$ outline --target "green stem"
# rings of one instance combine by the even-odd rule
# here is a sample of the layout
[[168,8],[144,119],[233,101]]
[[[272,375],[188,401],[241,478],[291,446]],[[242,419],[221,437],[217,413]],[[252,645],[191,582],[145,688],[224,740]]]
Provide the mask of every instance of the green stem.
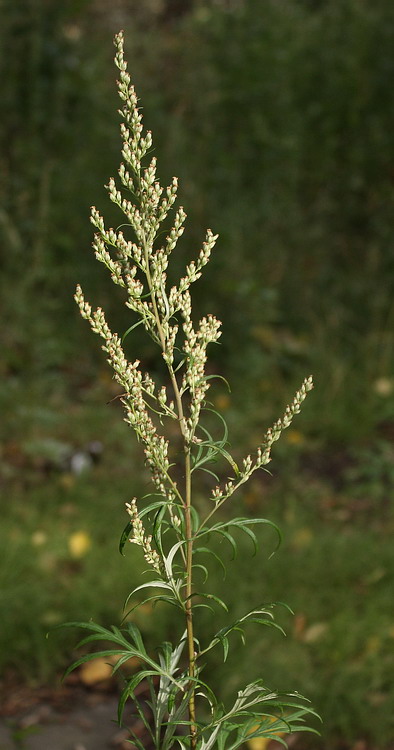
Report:
[[[195,661],[192,600],[192,569],[193,547],[191,507],[192,494],[191,481],[191,465],[190,444],[187,431],[187,426],[183,408],[182,398],[175,373],[172,366],[167,363],[169,373],[177,406],[179,425],[184,444],[185,460],[185,487],[184,510],[186,545],[186,591],[185,604],[188,658],[188,674],[191,679],[190,685],[189,714],[191,741],[191,750],[195,750],[197,745],[197,732],[195,702],[195,694],[193,678],[195,677]],[[150,292],[155,320],[162,350],[166,352],[166,343],[160,316],[152,284],[149,261],[148,244],[144,238],[144,249],[146,269],[146,276]]]
[[[195,673],[195,657],[193,627],[192,596],[192,567],[193,545],[191,515],[191,479],[190,448],[185,446],[186,500],[185,512],[186,552],[186,618],[189,670],[189,676],[194,679]],[[196,734],[195,693],[191,683],[191,692],[189,702],[189,713],[191,736],[191,746],[192,750],[196,747]]]
[[234,493],[239,487],[249,479],[251,475],[256,469],[261,467],[255,466],[251,472],[240,479],[233,487],[230,493],[221,498],[221,500],[215,504],[214,508],[212,509],[201,523],[199,527],[196,532],[196,537],[210,519],[216,512]]

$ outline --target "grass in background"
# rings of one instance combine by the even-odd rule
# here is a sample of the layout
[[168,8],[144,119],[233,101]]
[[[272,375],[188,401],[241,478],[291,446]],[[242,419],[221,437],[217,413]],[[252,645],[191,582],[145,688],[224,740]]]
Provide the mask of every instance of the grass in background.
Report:
[[[245,512],[256,503],[275,505],[286,541],[268,570],[256,568],[249,549],[239,556],[253,588],[269,600],[282,597],[283,575],[291,584],[296,618],[283,618],[292,645],[285,648],[289,664],[280,663],[279,633],[255,644],[255,658],[284,685],[287,670],[299,673],[299,684],[324,718],[326,742],[366,737],[381,748],[392,740],[393,667],[392,580],[394,565],[390,536],[392,530],[394,386],[393,371],[393,261],[392,162],[394,4],[389,0],[374,5],[356,0],[315,3],[304,2],[228,3],[225,9],[208,2],[189,3],[190,13],[165,18],[128,0],[119,12],[131,44],[135,78],[165,160],[179,176],[192,234],[180,266],[201,238],[196,228],[210,224],[219,231],[226,264],[217,254],[213,286],[204,286],[205,305],[225,321],[219,364],[237,374],[231,396],[218,391],[219,409],[227,407],[233,439],[247,447],[257,442],[245,424],[260,436],[306,371],[313,372],[317,387],[304,408],[301,431],[291,431],[285,456],[279,443],[273,464],[274,483],[267,477],[243,498]],[[0,407],[2,525],[0,663],[34,680],[52,680],[65,663],[70,642],[61,631],[44,638],[56,621],[93,617],[108,624],[120,616],[117,603],[129,592],[139,562],[134,549],[128,549],[121,578],[115,541],[130,483],[142,469],[113,405],[104,404],[114,394],[105,374],[96,375],[101,365],[71,300],[76,280],[81,279],[93,299],[99,286],[101,302],[106,282],[91,257],[88,206],[103,199],[100,185],[117,166],[118,139],[113,138],[112,61],[102,55],[108,48],[108,29],[119,30],[119,19],[89,3],[63,4],[32,0],[22,6],[8,0],[2,4],[0,29],[4,80],[1,116],[1,242],[5,251],[1,282],[3,314]],[[63,462],[96,438],[104,443],[101,461],[77,477]],[[231,330],[244,331],[243,360],[233,358]],[[235,671],[214,665],[219,677],[232,683]],[[80,148],[81,133],[90,128],[90,149]],[[154,632],[156,615],[147,613],[145,626]],[[194,123],[204,119],[204,129],[196,133]]]
[[[300,691],[306,693],[323,716],[325,729],[321,747],[367,738],[382,749],[392,739],[393,663],[392,579],[394,571],[394,554],[391,542],[394,525],[391,503],[393,445],[383,442],[378,450],[370,446],[367,462],[364,453],[356,453],[344,462],[330,465],[319,452],[313,452],[303,432],[289,431],[287,446],[276,453],[272,466],[274,477],[263,474],[237,502],[239,513],[268,513],[283,529],[284,541],[276,556],[267,563],[275,541],[267,530],[261,537],[267,555],[253,559],[251,546],[241,540],[239,554],[229,576],[231,586],[222,580],[222,571],[211,566],[217,592],[227,597],[232,614],[243,613],[251,599],[264,601],[283,600],[284,587],[296,617],[284,613],[280,620],[289,636],[282,656],[280,633],[258,634],[250,626],[247,651],[239,644],[238,660],[224,665],[219,660],[208,664],[211,672],[230,694],[238,683],[261,671],[275,688],[285,686],[288,673],[295,674]],[[3,442],[2,470],[8,470],[8,479],[3,480],[4,505],[1,529],[2,564],[0,568],[2,612],[0,627],[0,665],[5,674],[12,672],[33,682],[55,681],[69,659],[74,640],[63,630],[50,632],[53,626],[66,620],[91,617],[105,625],[121,620],[119,604],[139,577],[143,564],[134,545],[129,545],[121,567],[115,540],[122,530],[123,503],[130,498],[129,487],[137,475],[144,484],[140,458],[131,444],[129,433],[119,419],[117,403],[107,404],[111,380],[83,392],[85,397],[63,402],[62,412],[51,400],[37,409],[37,392],[18,394],[19,415],[24,417],[25,428]],[[73,455],[91,441],[103,438],[101,461],[75,476],[64,462],[64,445]],[[141,612],[139,624],[152,644],[158,631],[173,629],[172,612],[161,606]],[[285,463],[291,473],[283,473]]]

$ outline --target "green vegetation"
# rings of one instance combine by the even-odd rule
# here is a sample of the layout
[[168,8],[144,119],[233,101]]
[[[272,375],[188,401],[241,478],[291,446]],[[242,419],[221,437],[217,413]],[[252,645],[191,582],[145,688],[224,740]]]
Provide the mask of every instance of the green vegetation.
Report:
[[[121,331],[116,305],[110,302],[105,275],[91,259],[88,205],[102,202],[102,186],[117,167],[118,149],[109,34],[123,24],[129,40],[128,55],[150,128],[154,129],[164,180],[178,173],[190,229],[178,262],[182,268],[199,246],[201,227],[212,225],[221,235],[221,254],[215,256],[209,280],[199,282],[203,306],[222,318],[225,331],[214,370],[236,373],[231,396],[218,391],[218,408],[226,408],[234,442],[251,449],[305,373],[313,372],[316,386],[299,424],[271,465],[275,479],[257,486],[239,502],[277,519],[286,538],[281,552],[261,571],[244,554],[251,587],[264,585],[268,599],[283,598],[283,566],[294,593],[289,602],[308,622],[286,620],[288,667],[274,662],[274,634],[255,646],[275,680],[286,686],[287,669],[323,716],[327,747],[347,737],[350,746],[362,737],[381,748],[391,740],[392,668],[392,489],[394,397],[393,360],[393,90],[394,5],[388,0],[373,4],[358,0],[213,3],[185,1],[186,13],[166,12],[167,3],[126,2],[118,19],[98,3],[4,0],[0,7],[1,125],[0,234],[3,260],[0,292],[4,323],[1,333],[1,490],[3,497],[1,586],[4,616],[0,625],[1,659],[30,679],[46,680],[62,665],[67,643],[58,635],[42,640],[51,622],[91,616],[108,624],[117,620],[119,603],[131,586],[129,564],[122,578],[115,543],[119,515],[141,466],[130,452],[126,427],[119,426],[118,402],[105,406],[111,386],[103,369],[97,386],[97,367],[103,366],[71,301],[76,281],[80,280],[91,298],[113,308],[111,320]],[[104,442],[102,461],[79,477],[65,468],[59,455],[75,452],[96,438]],[[93,542],[82,558],[72,558],[68,539],[75,532],[87,533]],[[140,339],[137,348],[150,368],[153,350]],[[147,614],[144,627],[154,644],[156,620]],[[102,590],[92,579],[104,559]],[[243,338],[241,359],[234,351],[233,340]],[[310,627],[323,624],[319,630],[304,638]],[[89,147],[84,148],[84,130],[89,129]]]
[[[287,687],[291,675],[301,693],[307,694],[324,718],[324,738],[313,742],[313,747],[332,747],[337,739],[353,745],[356,740],[370,737],[376,747],[385,747],[392,738],[393,664],[392,575],[394,567],[392,537],[394,526],[389,485],[384,486],[384,463],[377,496],[375,479],[370,485],[346,481],[349,468],[319,477],[313,467],[308,467],[309,447],[304,445],[307,454],[294,476],[284,477],[281,458],[272,462],[273,477],[264,474],[237,503],[236,513],[267,515],[279,524],[284,535],[279,553],[268,561],[276,540],[267,530],[258,536],[264,553],[253,559],[251,543],[241,541],[236,563],[230,563],[231,549],[220,549],[228,557],[229,577],[223,582],[221,569],[209,566],[215,592],[224,594],[233,615],[241,614],[256,596],[272,600],[285,598],[296,613],[295,618],[283,612],[278,620],[287,632],[287,641],[278,633],[250,632],[249,655],[239,644],[239,671],[210,661],[208,668],[224,688],[228,700],[239,680],[255,678],[262,667],[267,680],[279,688]],[[22,678],[34,683],[55,680],[71,659],[76,633],[62,630],[45,635],[52,626],[77,616],[107,624],[121,620],[120,604],[138,578],[142,566],[138,550],[130,545],[126,558],[120,558],[114,539],[121,532],[124,501],[130,497],[130,483],[138,474],[143,489],[147,476],[141,474],[140,460],[131,452],[128,428],[121,423],[117,403],[106,406],[107,384],[90,395],[86,404],[68,402],[62,419],[51,401],[26,428],[25,441],[37,447],[27,460],[24,440],[14,441],[14,456],[7,454],[7,465],[14,478],[7,483],[0,541],[3,552],[1,575],[2,620],[0,640],[1,671],[16,670]],[[105,434],[102,462],[79,476],[54,466],[49,475],[43,456],[43,439],[50,434],[59,444],[73,439],[77,445]],[[136,623],[143,628],[147,642],[153,646],[163,632],[169,639],[173,632],[172,614],[160,606],[154,611],[148,608],[138,613]],[[33,409],[20,393],[20,415],[32,416]],[[291,444],[282,464],[287,463],[296,448]],[[351,467],[363,471],[364,461]]]
[[[113,674],[132,658],[140,663],[133,675],[127,677],[118,702],[118,723],[123,725],[126,702],[131,701],[157,750],[169,750],[179,744],[182,750],[237,749],[247,741],[277,739],[286,747],[281,735],[304,731],[317,733],[308,720],[319,717],[300,693],[272,689],[261,671],[255,679],[237,686],[232,703],[225,705],[219,683],[206,682],[206,662],[212,651],[223,650],[223,662],[233,652],[231,635],[237,633],[245,644],[247,626],[251,623],[285,632],[276,621],[277,602],[268,603],[258,598],[234,619],[221,590],[214,595],[209,584],[209,567],[204,563],[208,553],[226,576],[226,565],[215,541],[226,539],[236,557],[238,534],[247,534],[257,554],[258,542],[255,530],[263,525],[276,532],[278,547],[281,539],[280,529],[267,518],[223,514],[223,506],[234,507],[233,495],[271,462],[271,448],[292,423],[313,384],[312,376],[307,377],[282,415],[260,438],[254,450],[238,462],[230,451],[227,422],[213,406],[210,391],[220,377],[209,372],[208,349],[221,338],[221,321],[209,313],[197,322],[193,316],[195,294],[191,292],[210,259],[218,237],[208,228],[200,250],[174,284],[171,256],[184,232],[187,215],[178,201],[178,180],[175,176],[166,187],[159,182],[152,132],[144,129],[142,113],[124,54],[124,32],[115,34],[115,64],[118,69],[122,144],[118,179],[110,177],[106,188],[109,198],[123,215],[119,230],[111,228],[94,205],[89,219],[96,228],[93,244],[95,259],[106,266],[114,283],[123,289],[130,324],[122,336],[110,329],[103,307],[92,308],[78,283],[74,297],[81,314],[105,343],[101,344],[120,390],[119,399],[126,413],[125,420],[137,438],[150,478],[148,490],[125,503],[129,518],[118,546],[122,555],[128,541],[140,547],[150,575],[133,587],[126,599],[122,628],[113,624],[109,630],[93,620],[67,623],[68,627],[82,629],[84,635],[77,648],[100,642],[103,650],[84,653],[67,669],[66,674],[103,656],[114,659]],[[175,610],[173,637],[156,645],[158,658],[152,656],[136,623],[124,621],[146,605],[164,604]],[[156,346],[157,373],[144,372],[142,361],[125,356],[125,340],[139,325]],[[144,703],[138,693],[142,683],[148,685],[151,722],[145,722]],[[222,627],[217,627],[217,606],[230,615]],[[136,731],[131,733],[132,742],[141,750],[147,746]],[[210,422],[219,421],[220,437],[216,437]],[[199,492],[202,472],[205,480],[204,497]],[[212,616],[201,623],[200,609]],[[223,464],[231,475],[223,478]]]

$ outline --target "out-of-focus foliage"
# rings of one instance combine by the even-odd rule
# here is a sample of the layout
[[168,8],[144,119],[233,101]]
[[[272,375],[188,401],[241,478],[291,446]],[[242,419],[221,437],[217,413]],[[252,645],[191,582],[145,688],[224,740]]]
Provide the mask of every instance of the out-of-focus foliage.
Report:
[[[218,390],[216,407],[228,410],[231,425],[242,432],[244,401],[256,417],[256,429],[244,439],[252,445],[303,374],[313,372],[316,384],[299,429],[288,434],[288,453],[303,467],[288,480],[277,454],[272,471],[283,478],[272,499],[284,528],[288,554],[275,557],[267,592],[266,573],[242,554],[250,581],[244,601],[261,586],[262,595],[282,597],[284,578],[295,593],[291,602],[300,615],[290,627],[293,655],[285,664],[270,640],[256,643],[255,669],[262,663],[285,684],[288,671],[299,669],[304,689],[324,715],[327,742],[346,735],[350,744],[367,735],[375,745],[392,739],[392,495],[394,271],[394,143],[391,132],[394,119],[394,5],[392,0],[263,0],[93,0],[0,0],[0,186],[1,424],[0,489],[4,494],[2,589],[5,613],[0,630],[1,659],[27,675],[48,678],[65,653],[52,638],[47,644],[42,637],[51,625],[76,615],[114,620],[114,604],[131,585],[129,569],[117,580],[118,559],[111,552],[124,499],[128,499],[130,472],[142,473],[114,413],[119,403],[103,404],[116,393],[80,319],[71,296],[79,279],[95,303],[111,308],[108,279],[92,258],[89,206],[105,204],[104,184],[118,167],[119,140],[116,136],[111,35],[124,27],[133,77],[144,103],[145,122],[155,132],[164,179],[177,173],[190,226],[179,263],[182,268],[202,242],[201,229],[209,225],[221,235],[208,279],[200,282],[202,310],[215,312],[224,322],[224,337],[217,356],[233,387],[233,396]],[[104,440],[103,465],[78,479],[63,464],[64,445],[74,452],[95,438]],[[349,452],[337,447],[304,459],[315,431],[325,438],[345,438],[353,443]],[[242,499],[246,513],[265,506],[266,478]],[[147,614],[143,628],[156,627],[156,619]],[[128,321],[115,319],[114,328],[125,331]]]
[[[243,377],[252,369],[254,377],[288,378],[298,365],[308,363],[317,380],[321,415],[325,424],[346,435],[346,427],[368,429],[379,415],[372,384],[393,370],[394,193],[394,147],[390,129],[394,116],[393,74],[394,8],[392,2],[371,3],[348,0],[335,0],[329,3],[275,2],[234,4],[234,10],[202,8],[191,25],[181,76],[178,130],[188,135],[185,149],[186,179],[193,175],[196,213],[207,215],[221,235],[212,290],[235,332],[248,338],[250,355],[240,365]],[[230,311],[228,301],[234,297],[238,300]],[[179,150],[179,135],[174,138],[174,150]],[[324,401],[331,414],[323,415]],[[340,400],[338,412],[332,405]],[[231,338],[227,348],[235,349]]]
[[[325,3],[286,0],[209,2],[118,2],[111,4],[81,0],[68,3],[34,0],[21,4],[3,0],[1,7],[1,202],[0,227],[4,268],[2,290],[9,321],[5,330],[6,372],[19,373],[29,362],[38,371],[65,365],[86,335],[75,327],[74,345],[64,333],[76,319],[70,299],[76,277],[104,288],[105,282],[91,261],[87,206],[105,199],[100,187],[117,168],[117,146],[114,127],[110,36],[122,25],[126,31],[133,74],[146,106],[147,122],[157,134],[165,169],[178,173],[191,228],[180,267],[201,239],[199,228],[208,222],[221,236],[209,280],[203,283],[203,307],[211,305],[226,324],[221,355],[248,385],[251,406],[265,398],[266,385],[275,380],[280,401],[307,367],[316,375],[319,424],[335,437],[351,437],[392,416],[393,398],[376,394],[373,383],[390,375],[393,363],[393,182],[394,148],[391,131],[394,114],[393,73],[394,7],[390,0],[374,4],[360,0],[335,0]],[[242,337],[245,356],[238,358],[234,341]]]
[[106,127],[105,120],[106,76],[105,58],[93,52],[94,40],[89,40],[84,28],[87,2],[60,3],[31,0],[21,4],[6,0],[1,4],[1,67],[2,93],[0,102],[1,182],[0,230],[3,265],[1,288],[7,322],[3,328],[6,374],[19,374],[29,368],[38,376],[62,364],[73,352],[67,333],[73,309],[71,299],[76,265],[86,266],[83,250],[90,240],[90,229],[86,219],[89,200],[99,188],[110,165],[106,161]]

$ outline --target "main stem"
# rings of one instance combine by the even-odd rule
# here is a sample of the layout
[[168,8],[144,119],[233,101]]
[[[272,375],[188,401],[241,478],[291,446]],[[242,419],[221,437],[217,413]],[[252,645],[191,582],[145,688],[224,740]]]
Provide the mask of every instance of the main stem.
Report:
[[[186,545],[186,600],[185,604],[186,612],[187,640],[188,648],[189,676],[193,679],[195,675],[195,657],[193,627],[192,598],[192,565],[193,545],[191,515],[191,479],[190,448],[185,445],[185,519]],[[191,737],[191,746],[192,750],[196,749],[196,733],[195,696],[194,683],[190,682],[189,714]]]
[[[185,490],[184,509],[186,544],[186,592],[185,605],[188,655],[188,674],[191,679],[190,683],[189,714],[191,741],[191,750],[195,750],[197,745],[197,734],[194,681],[195,673],[195,660],[192,599],[192,569],[193,547],[191,510],[192,493],[191,488],[191,463],[190,446],[188,438],[182,400],[175,373],[171,365],[167,363],[177,406],[180,430],[184,444],[185,460]],[[146,267],[146,275],[150,291],[154,314],[163,353],[166,349],[165,338],[151,280],[147,244],[145,240],[144,244]]]

